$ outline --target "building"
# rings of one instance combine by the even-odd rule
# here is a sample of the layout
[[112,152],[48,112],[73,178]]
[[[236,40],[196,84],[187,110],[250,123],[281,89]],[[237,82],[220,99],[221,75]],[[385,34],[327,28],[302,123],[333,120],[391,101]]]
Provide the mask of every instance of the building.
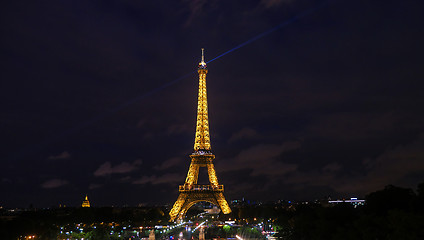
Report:
[[357,206],[361,206],[365,204],[365,200],[360,200],[356,198],[350,198],[350,200],[344,200],[346,199],[340,200],[331,200],[327,202],[331,205],[342,203],[349,203],[353,205],[354,205],[355,209]]
[[90,207],[90,203],[88,199],[88,197],[86,194],[85,199],[82,204],[82,207]]

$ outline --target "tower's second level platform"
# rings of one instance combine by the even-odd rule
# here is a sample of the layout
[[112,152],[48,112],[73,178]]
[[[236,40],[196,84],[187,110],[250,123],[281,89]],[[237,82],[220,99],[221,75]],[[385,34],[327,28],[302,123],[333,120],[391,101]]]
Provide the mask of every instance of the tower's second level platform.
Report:
[[190,185],[192,186],[186,185],[180,185],[179,188],[179,192],[183,192],[200,191],[208,191],[223,192],[224,190],[224,186],[222,185],[212,186],[214,185]]

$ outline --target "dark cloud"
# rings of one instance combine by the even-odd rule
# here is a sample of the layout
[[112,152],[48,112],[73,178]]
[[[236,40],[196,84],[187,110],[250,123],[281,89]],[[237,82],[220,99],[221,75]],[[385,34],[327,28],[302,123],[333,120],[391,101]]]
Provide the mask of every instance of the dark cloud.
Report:
[[239,153],[233,158],[229,159],[225,159],[217,165],[221,171],[228,171],[244,169],[249,169],[253,171],[249,174],[253,176],[260,175],[272,176],[277,175],[281,176],[289,172],[295,171],[297,169],[297,165],[283,162],[279,161],[279,158],[286,152],[292,151],[300,148],[301,146],[300,142],[285,142],[279,145],[273,144],[262,144],[253,146],[247,149],[243,150]]
[[180,174],[166,174],[162,175],[158,175],[160,176],[154,175],[148,176],[144,176],[139,179],[133,181],[133,184],[145,184],[150,183],[154,185],[161,184],[171,184],[173,185],[177,183],[182,183],[184,182],[180,179],[184,179],[184,176]]
[[102,187],[104,185],[100,184],[91,183],[88,188],[90,190],[91,190]]
[[70,153],[66,151],[63,152],[57,155],[52,155],[48,157],[49,160],[53,160],[68,159],[71,157]]
[[366,194],[376,189],[381,189],[389,183],[405,186],[404,180],[410,175],[415,174],[419,176],[424,176],[424,166],[422,162],[424,155],[423,147],[424,142],[422,137],[411,143],[394,147],[393,149],[389,149],[377,157],[372,159],[368,158],[359,160],[354,164],[361,165],[366,169],[362,172],[357,172],[353,174],[347,174],[341,163],[331,163],[323,167],[322,170],[317,169],[308,171],[296,171],[289,174],[284,178],[284,183],[300,186],[325,186],[330,187],[337,192],[346,194],[346,193],[362,195]]
[[260,3],[264,5],[267,8],[277,7],[282,4],[285,3],[283,4],[288,4],[293,2],[295,0],[261,0],[261,2]]
[[340,171],[342,167],[339,163],[335,162],[331,163],[323,167],[322,170],[325,172],[335,172]]
[[231,143],[232,143],[239,140],[245,139],[249,139],[254,138],[258,136],[258,134],[254,129],[248,128],[243,128],[238,132],[234,133],[229,139],[228,142]]
[[422,160],[424,159],[424,139],[422,134],[421,137],[415,141],[403,145],[399,145],[387,150],[375,159],[364,159],[364,164],[367,169],[365,175],[356,176],[355,183],[357,184],[347,185],[342,187],[340,186],[338,190],[345,192],[369,192],[375,189],[380,189],[389,183],[401,185],[406,183],[402,181],[409,176],[407,175],[415,174],[424,175],[424,165]]
[[160,170],[164,170],[177,166],[181,165],[184,162],[182,158],[178,157],[174,157],[174,158],[169,159],[163,162],[159,165],[154,167],[155,169]]
[[49,189],[61,187],[68,184],[68,181],[61,179],[52,179],[47,181],[41,184],[42,189],[43,188]]
[[113,174],[119,174],[128,173],[138,169],[141,164],[142,164],[142,160],[138,159],[133,162],[134,163],[123,162],[117,165],[113,166],[112,166],[111,162],[105,162],[104,164],[100,165],[98,169],[94,172],[94,176],[105,176]]
[[191,1],[185,1],[189,8],[190,14],[189,12],[189,16],[184,25],[186,27],[187,27],[192,24],[192,22],[196,20],[197,17],[201,15],[204,10],[205,9],[203,9],[207,2],[207,0],[193,0]]
[[168,127],[168,133],[171,134],[191,133],[192,133],[193,130],[192,127],[185,123],[186,124],[175,124]]
[[376,112],[369,113],[347,112],[337,112],[317,117],[305,130],[307,133],[316,136],[342,140],[352,140],[367,139],[376,137],[394,130],[395,126],[399,124],[399,122],[403,120],[402,115],[391,112],[376,113]]

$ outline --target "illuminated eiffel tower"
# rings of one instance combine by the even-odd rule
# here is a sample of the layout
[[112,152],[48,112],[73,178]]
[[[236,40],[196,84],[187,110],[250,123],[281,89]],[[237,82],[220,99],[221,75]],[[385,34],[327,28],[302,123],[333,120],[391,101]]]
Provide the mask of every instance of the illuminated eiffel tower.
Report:
[[[198,202],[205,201],[219,206],[224,214],[229,214],[231,210],[223,194],[224,190],[223,184],[219,186],[213,163],[213,159],[215,158],[211,151],[207,103],[206,84],[206,75],[208,71],[204,58],[204,50],[202,47],[202,59],[198,66],[199,82],[198,98],[197,117],[196,131],[194,147],[194,151],[190,156],[191,162],[187,176],[184,185],[179,185],[179,196],[169,214],[170,216],[170,221],[183,218],[190,207]],[[199,170],[200,167],[206,167],[210,183],[207,185],[197,185]]]

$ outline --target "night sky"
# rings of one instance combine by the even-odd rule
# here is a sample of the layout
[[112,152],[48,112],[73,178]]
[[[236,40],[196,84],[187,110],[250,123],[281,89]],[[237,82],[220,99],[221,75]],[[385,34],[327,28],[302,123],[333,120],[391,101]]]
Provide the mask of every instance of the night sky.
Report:
[[[329,196],[336,198],[362,197],[389,184],[415,189],[424,178],[424,2],[420,0],[390,1],[349,0],[345,1],[292,0],[232,1],[218,0],[140,1],[136,0],[96,1],[9,1],[0,7],[1,28],[0,49],[0,107],[0,207],[48,207],[63,204],[77,207],[87,193],[93,206],[116,206],[144,204],[172,204],[178,196],[178,185],[183,184],[187,173],[194,142],[198,84],[197,67],[203,46],[206,62],[249,40],[253,41],[209,63],[207,79],[211,143],[218,179],[225,187],[225,195],[228,201],[242,198],[265,201],[282,199],[307,200]],[[201,173],[200,180],[206,180],[206,171]],[[255,37],[271,29],[275,29],[259,38]]]

